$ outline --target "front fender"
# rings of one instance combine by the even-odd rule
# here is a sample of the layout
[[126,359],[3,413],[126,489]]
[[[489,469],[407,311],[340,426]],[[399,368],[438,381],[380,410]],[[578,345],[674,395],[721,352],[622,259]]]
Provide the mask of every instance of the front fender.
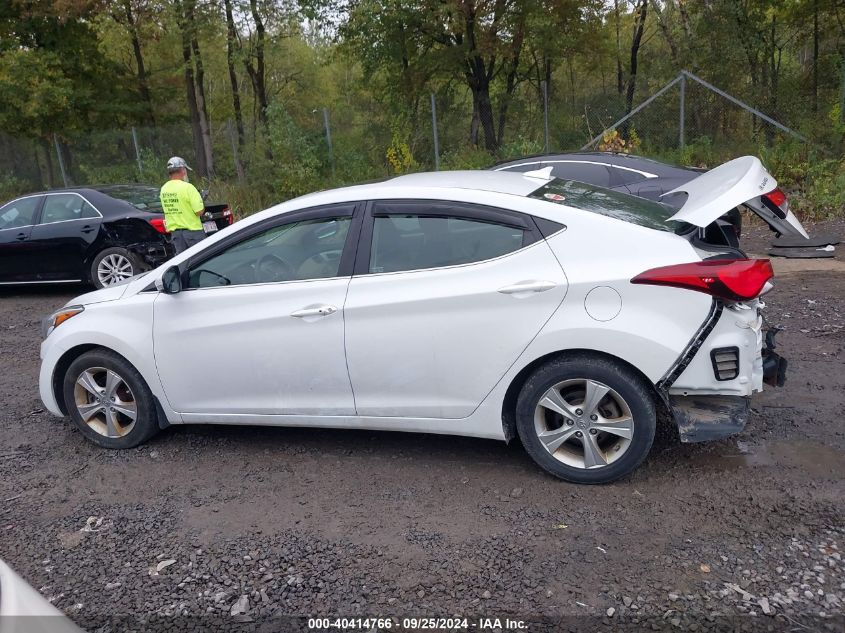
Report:
[[62,396],[54,392],[54,379],[56,370],[65,355],[75,350],[93,346],[103,347],[121,355],[136,368],[162,406],[165,416],[170,423],[181,423],[181,416],[169,408],[154,361],[152,329],[154,293],[139,293],[120,301],[86,305],[82,313],[64,322],[43,341],[41,347],[42,364],[39,379],[39,389],[42,400],[49,411],[58,416],[63,415],[58,400]]

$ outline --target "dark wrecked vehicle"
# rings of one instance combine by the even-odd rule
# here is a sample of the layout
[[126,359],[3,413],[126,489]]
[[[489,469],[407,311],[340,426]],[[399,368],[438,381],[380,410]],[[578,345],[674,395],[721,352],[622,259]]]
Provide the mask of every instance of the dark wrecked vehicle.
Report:
[[[121,282],[137,274],[156,267],[171,257],[174,252],[165,224],[157,188],[143,185],[108,185],[63,189],[25,195],[0,206],[0,285],[52,283],[89,283],[99,288]],[[214,223],[211,230],[224,228],[233,222],[232,213],[226,204],[208,205],[203,218],[204,223]]]
[[[498,163],[488,169],[498,171],[527,172],[551,167],[551,175],[564,180],[574,180],[664,203],[679,210],[687,200],[685,185],[707,171],[700,168],[674,166],[644,157],[620,153],[593,151],[528,156]],[[706,227],[699,229],[702,242],[738,249],[742,228],[741,206],[751,211],[767,223],[775,234],[796,240],[800,244],[810,237],[790,209],[786,194],[779,187],[751,199],[731,210]]]

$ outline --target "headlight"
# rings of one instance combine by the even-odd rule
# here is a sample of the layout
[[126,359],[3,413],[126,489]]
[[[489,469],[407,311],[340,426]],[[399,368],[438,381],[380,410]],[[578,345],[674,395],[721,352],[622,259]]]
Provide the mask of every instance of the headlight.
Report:
[[72,317],[77,315],[84,311],[84,306],[68,306],[57,311],[42,320],[42,336],[45,338],[57,327]]

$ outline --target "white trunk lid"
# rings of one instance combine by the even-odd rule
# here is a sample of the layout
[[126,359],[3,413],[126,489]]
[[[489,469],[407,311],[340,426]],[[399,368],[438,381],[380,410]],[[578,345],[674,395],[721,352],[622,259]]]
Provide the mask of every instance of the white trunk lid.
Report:
[[776,189],[777,183],[773,176],[769,174],[758,158],[751,156],[743,156],[727,162],[664,194],[666,196],[681,192],[688,194],[686,202],[669,220],[681,221],[701,227],[707,226],[735,207],[745,205],[763,219],[778,233],[796,236],[809,237],[800,223],[788,209],[779,208],[779,213],[774,212],[761,201],[760,196]]

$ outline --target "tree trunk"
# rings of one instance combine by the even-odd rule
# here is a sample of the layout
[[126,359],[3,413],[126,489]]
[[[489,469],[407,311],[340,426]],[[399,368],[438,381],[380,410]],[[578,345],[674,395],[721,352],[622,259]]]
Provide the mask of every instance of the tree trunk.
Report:
[[665,15],[661,10],[657,0],[651,0],[652,8],[655,15],[662,34],[670,49],[670,56],[675,67],[679,72],[682,68],[678,46],[675,38],[671,30]]
[[[498,147],[493,118],[494,114],[489,89],[489,83],[485,78],[478,81],[469,78],[473,95],[474,111],[483,132],[485,148],[490,151],[496,151]],[[478,142],[476,133],[476,143]]]
[[[245,66],[251,81],[255,97],[254,112],[257,117],[258,121],[253,120],[253,129],[260,127],[266,130],[268,101],[266,92],[265,73],[265,57],[264,53],[265,41],[265,28],[258,7],[257,0],[250,0],[251,14],[256,27],[255,66],[249,56],[245,60]],[[264,143],[264,153],[266,158],[271,161],[273,157],[269,144]]]
[[473,120],[472,125],[474,142],[478,144],[477,124],[480,125],[484,135],[485,148],[490,151],[494,151],[498,148],[493,117],[493,110],[490,95],[490,85],[495,65],[495,56],[491,56],[489,63],[485,63],[482,52],[478,47],[476,36],[476,9],[472,3],[464,3],[464,18],[466,45],[466,66],[465,75],[473,96]]
[[813,57],[812,80],[812,112],[818,113],[818,69],[819,47],[819,35],[818,12],[818,0],[814,0],[813,5]]
[[616,39],[616,56],[617,78],[617,92],[620,97],[624,93],[623,71],[621,56],[621,46],[620,31],[621,21],[619,7],[619,0],[614,0],[615,25]]
[[142,100],[146,105],[147,114],[145,121],[151,125],[155,124],[154,110],[148,82],[148,78],[142,52],[137,22],[137,19],[132,10],[131,0],[124,0],[123,5],[127,26],[129,32],[137,69],[137,75],[138,91]]
[[[641,44],[647,14],[648,0],[639,0],[637,7],[637,14],[631,48],[630,63],[630,71],[627,83],[625,98],[625,115],[629,114],[633,108],[633,102],[635,93],[636,85],[639,49]],[[627,138],[629,133],[630,126],[629,121],[626,121],[621,128],[622,136]]]
[[523,44],[525,32],[525,17],[522,13],[518,22],[513,38],[510,57],[507,70],[505,92],[500,101],[499,108],[499,122],[496,143],[497,148],[501,146],[503,142],[508,110],[515,89],[517,84],[517,72]]
[[192,56],[191,37],[186,19],[185,7],[177,0],[176,7],[178,14],[178,19],[182,42],[182,53],[187,102],[189,111],[196,158],[196,169],[201,176],[208,177],[208,170],[203,137],[200,124],[200,117],[195,86]]
[[265,81],[265,28],[257,4],[257,0],[250,0],[250,5],[252,17],[255,24],[256,32],[256,37],[255,54],[256,62],[254,68],[250,60],[247,61],[247,70],[252,82],[258,106],[258,114],[259,120],[262,124],[266,124],[267,120],[267,110],[268,104]]
[[195,6],[195,0],[188,0],[186,17],[190,28],[191,47],[195,68],[196,95],[202,141],[202,148],[205,156],[206,166],[206,178],[212,178],[214,174],[213,150],[204,84],[204,69],[201,52],[198,43],[194,12]]
[[227,63],[232,95],[233,107],[236,125],[238,148],[242,149],[244,145],[244,127],[238,80],[235,68],[234,58],[237,39],[237,33],[232,10],[232,0],[224,0],[225,11],[227,24]]
[[55,183],[53,163],[51,155],[51,143],[43,137],[38,145],[43,161],[39,160],[38,163],[41,174],[42,181],[48,189],[54,188]]

